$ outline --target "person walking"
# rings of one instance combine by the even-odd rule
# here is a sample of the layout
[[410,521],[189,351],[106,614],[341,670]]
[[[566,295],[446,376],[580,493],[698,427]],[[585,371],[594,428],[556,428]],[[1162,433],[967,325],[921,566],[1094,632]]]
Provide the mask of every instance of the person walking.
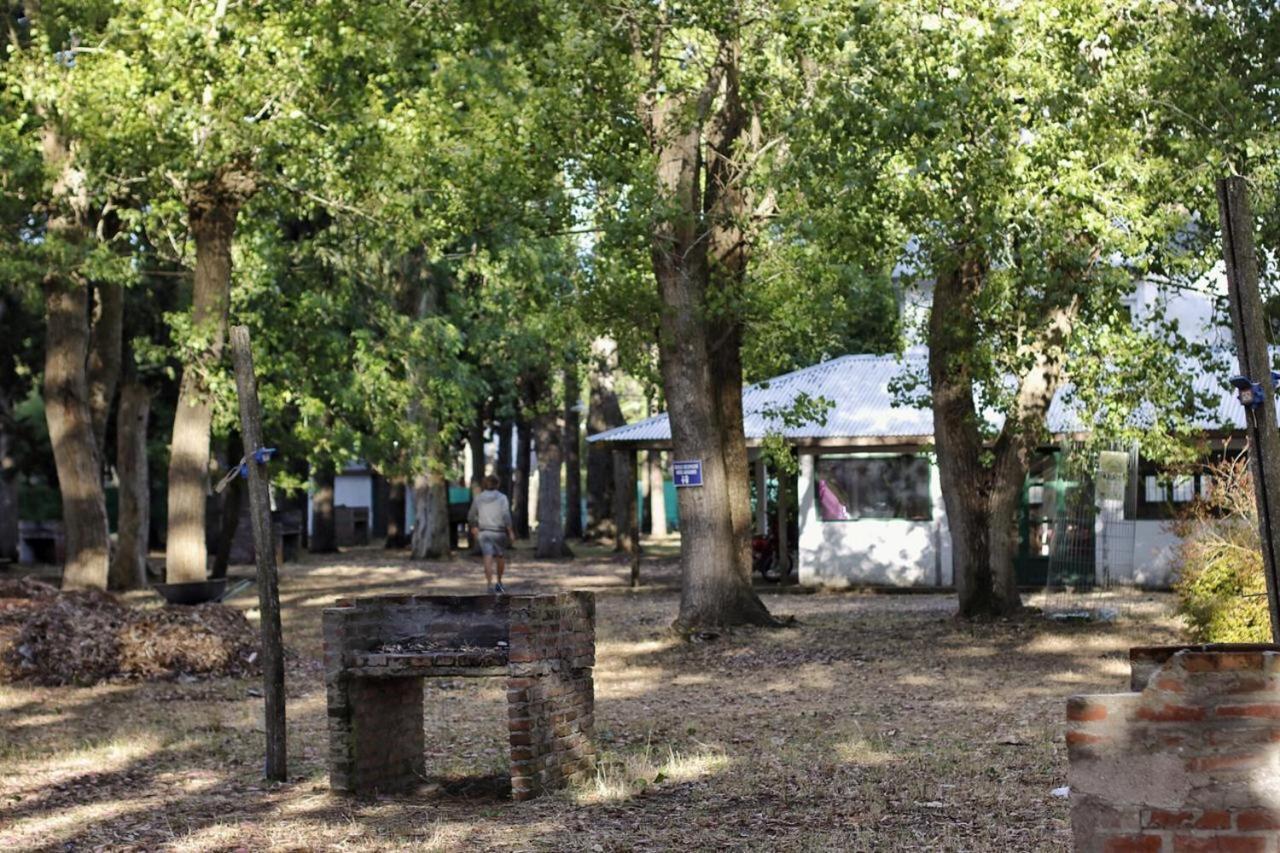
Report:
[[[487,475],[483,482],[484,490],[473,498],[468,515],[468,524],[481,549],[488,593],[506,594],[502,581],[505,568],[505,548],[515,541],[509,498],[499,490],[500,479],[493,475]],[[494,565],[496,561],[496,584],[494,580]]]

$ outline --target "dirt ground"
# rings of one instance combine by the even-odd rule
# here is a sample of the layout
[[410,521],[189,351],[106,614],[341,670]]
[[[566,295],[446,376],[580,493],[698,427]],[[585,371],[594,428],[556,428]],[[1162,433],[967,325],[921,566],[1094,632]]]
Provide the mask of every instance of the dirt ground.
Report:
[[[973,626],[955,622],[953,598],[941,595],[799,594],[763,590],[771,611],[797,617],[792,629],[741,631],[711,642],[680,644],[664,634],[678,604],[678,569],[669,557],[645,561],[643,590],[626,590],[627,566],[598,551],[583,550],[575,562],[540,562],[518,552],[508,578],[511,592],[579,588],[597,590],[596,721],[602,761],[592,785],[517,805],[505,797],[505,691],[499,679],[426,682],[427,782],[414,796],[361,800],[328,793],[325,696],[320,661],[320,613],[335,597],[393,592],[479,593],[484,577],[472,559],[422,564],[372,548],[287,565],[281,575],[285,639],[292,652],[288,670],[290,783],[274,786],[262,782],[261,698],[254,679],[112,684],[86,689],[0,686],[0,849],[368,849],[580,851],[725,850],[1052,850],[1069,846],[1068,801],[1050,794],[1065,782],[1064,701],[1073,692],[1115,692],[1126,687],[1128,646],[1176,641],[1180,632],[1168,595],[1060,595],[1030,600],[1052,610],[1080,606],[1113,608],[1114,621],[1074,624],[1043,618]],[[231,600],[256,618],[252,593]]]

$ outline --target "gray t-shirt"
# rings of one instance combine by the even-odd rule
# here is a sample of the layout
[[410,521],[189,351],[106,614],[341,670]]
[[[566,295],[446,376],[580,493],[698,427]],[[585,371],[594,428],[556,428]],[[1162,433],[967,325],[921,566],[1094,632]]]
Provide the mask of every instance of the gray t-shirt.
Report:
[[512,526],[512,521],[508,497],[496,490],[486,490],[477,495],[472,501],[468,516],[468,523],[482,530],[503,531]]

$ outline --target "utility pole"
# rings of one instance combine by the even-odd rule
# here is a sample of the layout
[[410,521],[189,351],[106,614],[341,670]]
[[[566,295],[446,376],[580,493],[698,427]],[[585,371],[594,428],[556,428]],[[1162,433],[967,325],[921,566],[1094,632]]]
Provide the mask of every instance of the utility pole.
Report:
[[231,328],[230,337],[240,409],[256,560],[262,642],[266,744],[265,776],[268,780],[287,781],[285,694],[282,637],[275,552],[270,513],[270,500],[266,463],[273,451],[263,446],[261,416],[248,329],[244,325]]
[[1251,470],[1253,477],[1273,642],[1280,642],[1280,545],[1276,538],[1280,533],[1280,431],[1277,427],[1275,389],[1266,335],[1253,233],[1253,220],[1244,178],[1238,176],[1217,181],[1217,189],[1231,316],[1241,375],[1232,379],[1245,410]]

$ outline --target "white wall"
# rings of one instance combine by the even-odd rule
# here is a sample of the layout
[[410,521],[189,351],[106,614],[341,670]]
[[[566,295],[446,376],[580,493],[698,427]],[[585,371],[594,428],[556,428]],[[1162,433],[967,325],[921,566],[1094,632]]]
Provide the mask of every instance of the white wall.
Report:
[[946,526],[937,468],[931,465],[931,494],[934,517],[932,521],[914,521],[898,519],[869,519],[852,521],[826,522],[820,520],[815,495],[814,454],[801,453],[798,482],[800,494],[799,578],[800,584],[818,586],[884,585],[899,586],[949,586],[952,582],[951,548]]
[[1173,583],[1176,564],[1177,550],[1181,540],[1169,529],[1167,521],[1135,521],[1133,577],[1121,582],[1134,583],[1141,586],[1167,587]]
[[[372,509],[373,501],[373,480],[370,474],[362,472],[361,473],[339,474],[335,476],[334,497],[334,506],[361,507]],[[307,517],[308,533],[313,532],[313,501],[307,500]]]

